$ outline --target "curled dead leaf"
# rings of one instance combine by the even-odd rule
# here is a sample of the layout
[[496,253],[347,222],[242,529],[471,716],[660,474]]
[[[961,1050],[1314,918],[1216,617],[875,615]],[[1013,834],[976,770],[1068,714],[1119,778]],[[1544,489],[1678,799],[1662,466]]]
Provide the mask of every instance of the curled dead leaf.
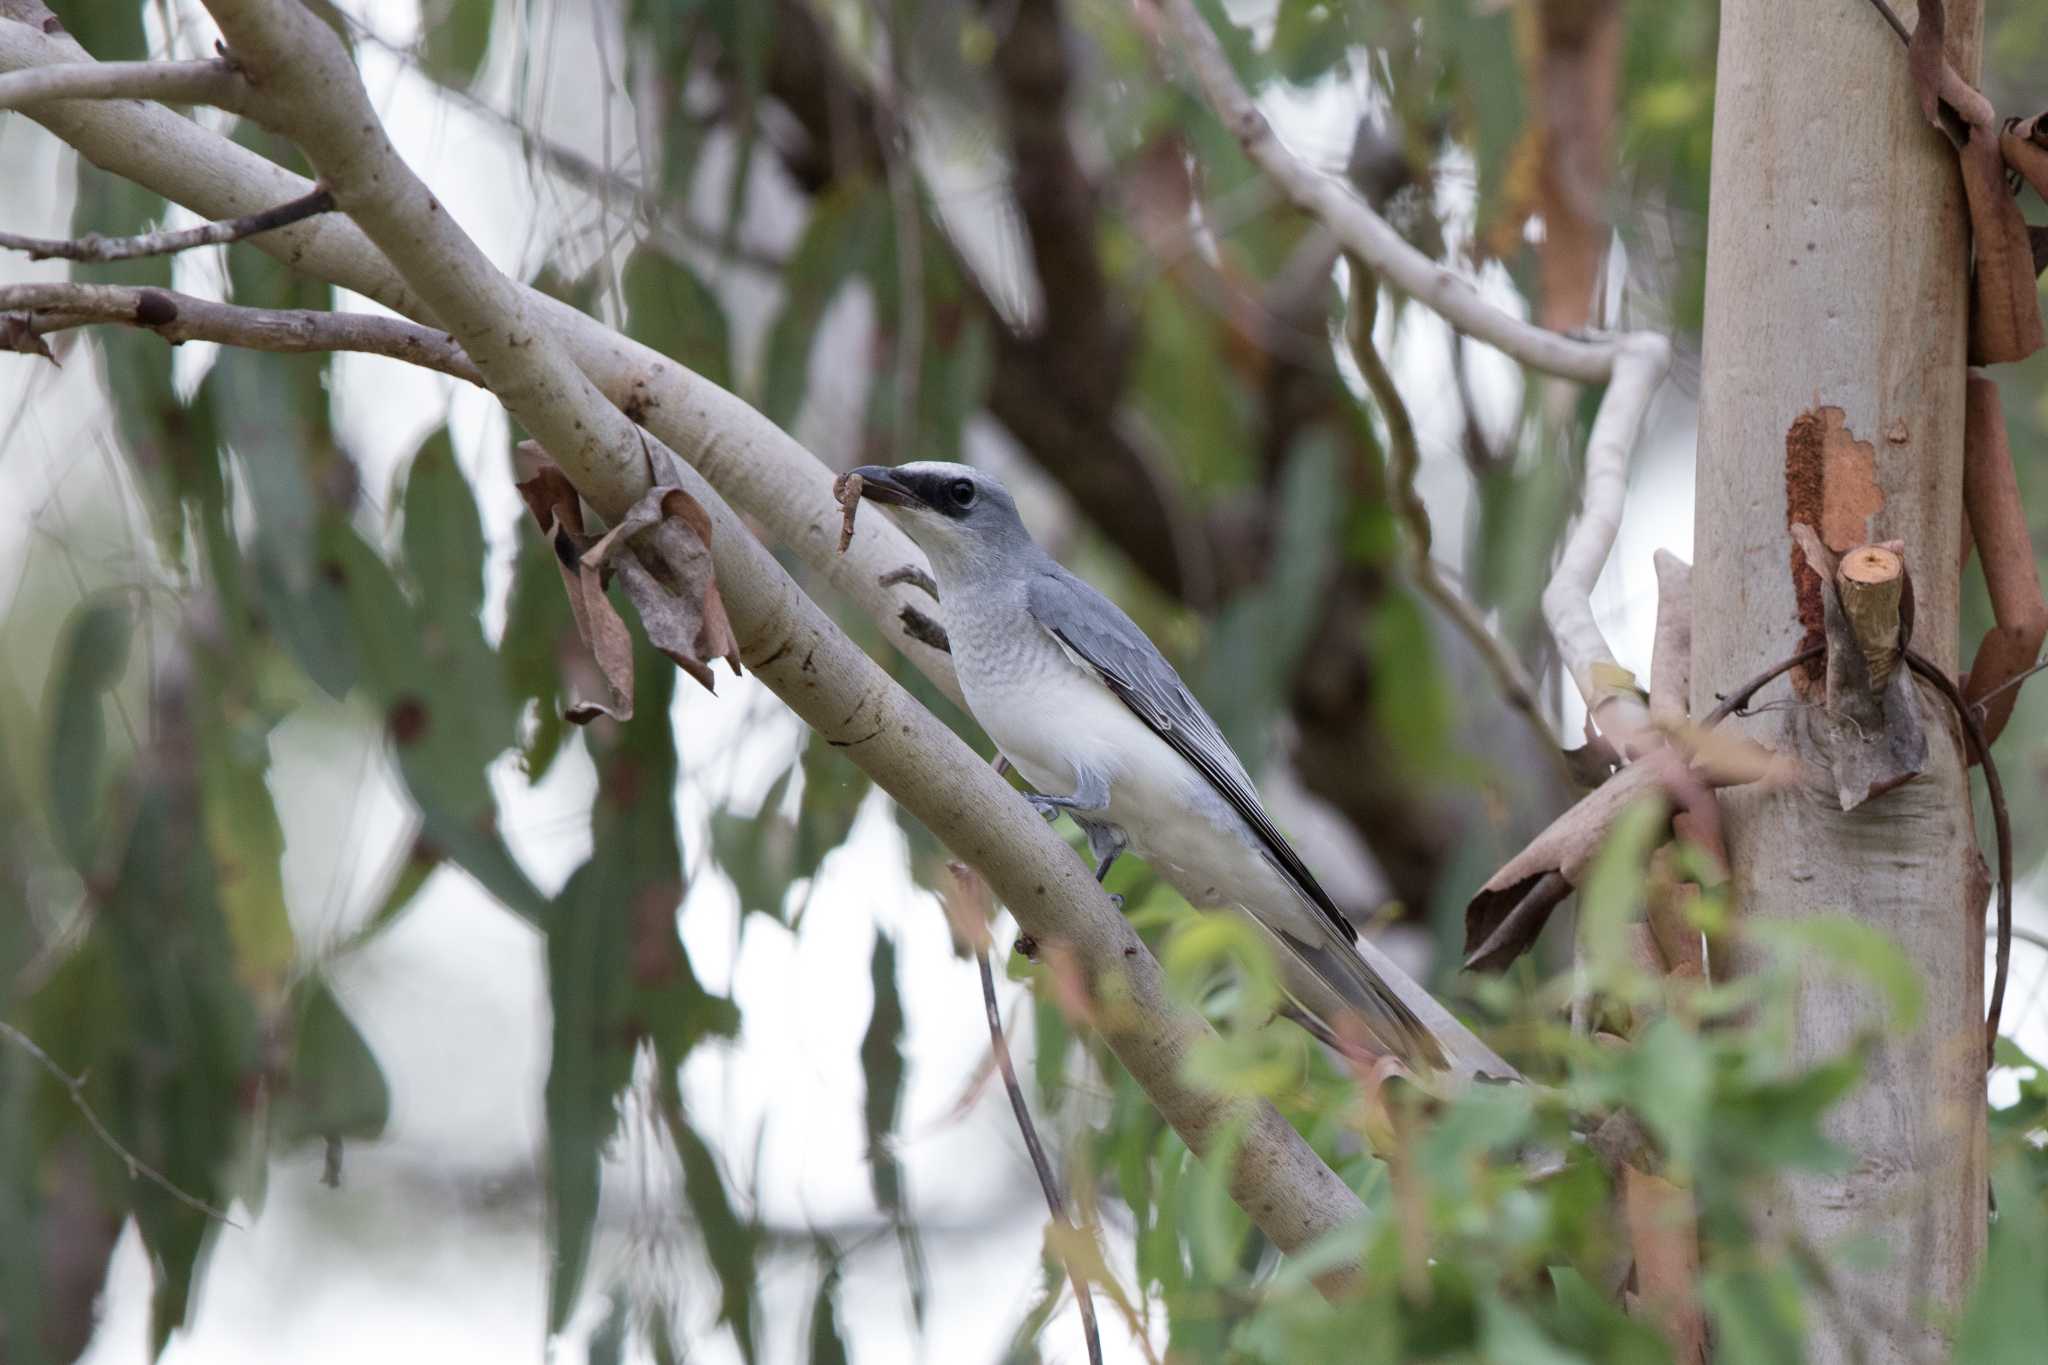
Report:
[[[608,596],[607,583],[616,575],[637,610],[651,643],[709,690],[714,688],[708,661],[722,657],[739,674],[738,647],[718,591],[710,545],[713,527],[708,513],[686,490],[672,484],[650,488],[617,525],[593,542],[587,541],[580,500],[567,477],[534,441],[526,441],[516,451],[517,467],[530,472],[516,487],[553,549],[579,636],[602,673],[610,702],[578,701],[564,709],[565,718],[580,726],[602,715],[621,721],[632,718],[634,699],[631,635]],[[660,575],[628,547],[643,532],[657,536],[651,547]]]
[[1666,746],[1633,762],[1560,816],[1502,868],[1467,902],[1464,965],[1468,970],[1502,971],[1532,946],[1554,910],[1579,885],[1621,814],[1640,799],[1662,799],[1685,824],[1678,832],[1717,853],[1720,844],[1718,807],[1707,783],[1691,769],[1679,746]]
[[0,350],[39,356],[54,361],[54,356],[40,335],[34,330],[32,320],[27,313],[0,313]]

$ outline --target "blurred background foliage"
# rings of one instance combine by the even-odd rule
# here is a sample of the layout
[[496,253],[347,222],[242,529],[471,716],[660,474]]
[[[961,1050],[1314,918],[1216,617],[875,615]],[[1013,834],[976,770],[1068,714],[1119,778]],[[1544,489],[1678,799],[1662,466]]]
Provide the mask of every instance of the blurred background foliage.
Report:
[[[1146,7],[1082,0],[424,0],[330,8],[352,45],[432,117],[457,115],[516,148],[527,175],[470,210],[511,220],[519,272],[739,393],[835,464],[968,455],[1010,478],[1056,551],[1123,601],[1180,663],[1347,904],[1462,994],[1545,1089],[1481,1090],[1445,1106],[1360,1086],[1294,1030],[1262,1026],[1275,1000],[1229,934],[1199,920],[1129,859],[1112,879],[1175,976],[1225,1027],[1196,1065],[1218,1085],[1272,1096],[1373,1210],[1328,1246],[1283,1265],[1087,1031],[1052,968],[1013,961],[1033,1091],[1079,1206],[1103,1227],[1106,1334],[1185,1360],[1660,1361],[1664,1338],[1618,1306],[1628,1266],[1603,1166],[1572,1134],[1617,1111],[1700,1200],[1704,1296],[1725,1360],[1797,1361],[1802,1322],[1837,1312],[1828,1264],[1899,1248],[1790,1245],[1747,1224],[1741,1198],[1753,1183],[1838,1162],[1822,1123],[1870,1040],[1807,1074],[1784,1064],[1790,969],[1671,997],[1595,932],[1589,972],[1622,1050],[1571,1036],[1543,960],[1479,989],[1451,979],[1463,899],[1573,797],[1548,751],[1405,577],[1376,414],[1343,347],[1335,245],[1278,200],[1150,41]],[[343,391],[387,373],[317,357],[172,351],[145,333],[106,329],[71,350],[108,419],[95,451],[128,525],[20,497],[0,685],[0,941],[10,1045],[0,1049],[0,1355],[66,1361],[93,1344],[94,1300],[126,1225],[146,1251],[152,1352],[198,1319],[208,1249],[261,1217],[274,1170],[339,1186],[391,1120],[386,1068],[333,980],[452,874],[543,935],[549,1038],[535,1179],[545,1231],[546,1323],[604,1359],[893,1357],[846,1326],[849,1256],[892,1246],[911,1339],[942,1312],[998,1317],[1010,1360],[1079,1358],[1062,1269],[1050,1251],[1034,1301],[930,1302],[933,1220],[901,1168],[912,984],[888,929],[842,975],[872,991],[860,1039],[863,1208],[829,1226],[781,1226],[731,1173],[748,1140],[685,1085],[693,1053],[735,1047],[747,1014],[693,962],[686,890],[708,880],[794,934],[873,800],[865,777],[823,744],[737,740],[703,811],[682,794],[702,763],[669,667],[643,648],[634,721],[565,727],[575,636],[549,554],[499,488],[515,432],[465,419],[436,387],[387,488],[335,422]],[[1682,355],[1646,461],[1687,485],[1714,77],[1715,5],[1636,0],[1207,3],[1203,8],[1295,147],[1375,203],[1415,244],[1560,327],[1627,320],[1672,328]],[[1535,601],[1573,504],[1586,409],[1390,297],[1377,330],[1421,428],[1438,560],[1540,677],[1561,735],[1577,729]],[[274,762],[283,730],[314,718],[378,737],[405,805],[388,861],[361,870],[352,917],[306,915],[285,872],[292,797]],[[2031,1360],[2044,1336],[2048,1079],[2015,1037],[2002,1043],[1991,1264],[1957,1339],[1959,1360]],[[337,307],[336,294],[240,246],[205,258],[77,267],[75,278],[172,285],[268,307]],[[669,1162],[693,1279],[656,1254],[592,1257],[624,1147]],[[176,0],[82,0],[56,9],[103,60],[207,52],[204,12]],[[543,874],[500,807],[569,763],[587,764],[587,846]],[[161,198],[68,159],[36,195],[69,208],[71,232],[133,233],[171,214]],[[2023,869],[2042,862],[2048,690],[2031,688],[2003,742]],[[2048,359],[2000,374],[2027,507],[2048,520]],[[2029,6],[1990,6],[1985,87],[2014,111],[2048,54],[2048,27]],[[1871,980],[1896,1028],[1917,1006],[1912,969],[1845,922],[1781,954],[1828,954]],[[1579,916],[1618,924],[1639,898],[1641,848],[1619,841]],[[1643,565],[1596,599],[1647,667]],[[1689,509],[1639,487],[1630,513],[1666,543],[1689,544]],[[1359,1299],[1332,1310],[1308,1277],[1354,1254],[1367,1267]],[[763,1284],[796,1268],[803,1326],[771,1329]],[[907,819],[895,855],[940,887],[944,853]],[[980,735],[901,659],[885,662],[976,743]],[[877,632],[785,558],[853,634],[881,652]],[[18,470],[30,454],[25,399],[0,452]],[[238,140],[296,166],[292,150],[225,120]],[[1965,637],[1989,623],[1975,587]]]

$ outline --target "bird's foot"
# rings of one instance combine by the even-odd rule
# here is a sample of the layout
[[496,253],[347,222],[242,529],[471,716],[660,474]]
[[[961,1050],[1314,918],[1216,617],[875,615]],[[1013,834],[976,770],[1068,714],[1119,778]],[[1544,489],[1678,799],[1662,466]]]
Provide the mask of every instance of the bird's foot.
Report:
[[1049,821],[1053,820],[1074,805],[1071,801],[1055,797],[1049,797],[1034,793],[1025,793],[1025,798],[1041,816]]
[[1119,893],[1110,893],[1109,898],[1112,904],[1121,912],[1125,906],[1125,899],[1123,895]]

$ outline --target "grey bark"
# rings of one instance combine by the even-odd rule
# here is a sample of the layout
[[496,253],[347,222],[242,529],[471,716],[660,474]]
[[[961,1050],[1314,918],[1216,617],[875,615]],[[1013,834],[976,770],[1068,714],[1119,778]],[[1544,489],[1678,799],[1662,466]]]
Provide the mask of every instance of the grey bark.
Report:
[[[1786,429],[1814,405],[1841,407],[1850,432],[1872,443],[1882,503],[1864,539],[1903,539],[1917,608],[1913,645],[1946,669],[1955,668],[1965,367],[1967,228],[1955,158],[1918,110],[1901,47],[1862,0],[1727,0],[1722,11],[1712,175],[1696,523],[1693,715],[1712,707],[1715,694],[1794,652],[1801,638],[1787,535]],[[1938,696],[1914,679],[1929,754],[1921,776],[1844,814],[1831,780],[1723,795],[1738,915],[1750,921],[1848,914],[1897,941],[1922,974],[1926,1009],[1917,1030],[1883,1035],[1860,1086],[1826,1121],[1852,1159],[1844,1174],[1787,1178],[1755,1202],[1759,1239],[1804,1242],[1834,1266],[1840,1302],[1810,1315],[1808,1358],[1815,1362],[1945,1360],[1948,1346],[1933,1321],[1961,1306],[1984,1243],[1986,1227],[1982,905],[1971,897],[1972,823],[1958,731]],[[1882,1016],[1869,983],[1816,966],[1802,979],[1793,1051],[1799,1065],[1836,1055]],[[1815,705],[1767,711],[1744,723],[1751,734],[1814,761],[1829,732]],[[1981,16],[1976,0],[1953,0],[1948,9],[1949,56],[1961,72],[1975,72]],[[1852,1268],[1830,1254],[1843,1236],[1872,1235],[1892,1253],[1888,1265]],[[1753,947],[1737,953],[1737,972],[1760,965]]]

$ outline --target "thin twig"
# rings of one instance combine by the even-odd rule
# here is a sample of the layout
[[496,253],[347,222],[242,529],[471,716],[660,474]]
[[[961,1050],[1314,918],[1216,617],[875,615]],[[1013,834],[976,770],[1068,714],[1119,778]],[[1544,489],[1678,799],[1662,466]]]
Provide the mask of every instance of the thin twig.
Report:
[[[1063,1196],[1026,1104],[1002,1026],[987,947],[978,945],[976,953],[985,1010],[994,1054],[1003,1078],[1005,1089],[1052,1218],[1072,1226],[1066,1215]],[[1086,1280],[1069,1261],[1068,1274],[1076,1294],[1091,1365],[1102,1365],[1103,1359],[1091,1291]]]
[[1872,6],[1895,33],[1902,45],[1910,46],[1911,36],[1902,21],[1885,0],[1868,0]]
[[232,62],[224,58],[184,61],[75,62],[0,74],[0,110],[19,109],[60,99],[140,99],[172,104],[206,104],[235,110],[242,103],[238,96],[239,74]]
[[1472,283],[1417,250],[1344,181],[1321,173],[1281,143],[1262,111],[1239,80],[1219,39],[1192,0],[1154,0],[1211,109],[1250,159],[1299,209],[1320,221],[1343,245],[1396,287],[1440,316],[1451,328],[1493,345],[1527,367],[1562,378],[1607,385],[1586,443],[1585,490],[1579,512],[1542,599],[1543,614],[1594,723],[1629,757],[1654,741],[1642,696],[1616,661],[1590,608],[1590,592],[1613,547],[1626,492],[1629,464],[1651,398],[1670,362],[1670,343],[1664,336],[1645,331],[1590,338],[1565,335],[1513,316],[1483,298]]
[[333,195],[322,185],[305,196],[247,216],[206,223],[188,229],[163,230],[126,237],[104,237],[94,232],[77,239],[45,239],[0,232],[0,248],[25,251],[32,260],[59,258],[90,262],[108,262],[170,254],[198,247],[231,242],[290,225],[334,209]]
[[[83,325],[120,324],[150,329],[170,342],[207,341],[254,350],[290,353],[347,351],[378,355],[426,367],[481,386],[481,377],[461,347],[448,334],[401,319],[363,313],[254,308],[216,302],[160,288],[55,282],[0,286],[0,346],[38,353],[34,338]],[[5,322],[9,317],[25,320],[25,328],[10,329]]]
[[12,1024],[0,1020],[0,1034],[25,1052],[66,1090],[72,1102],[95,1134],[125,1165],[131,1178],[145,1179],[190,1208],[230,1227],[240,1227],[224,1211],[189,1193],[137,1156],[110,1131],[84,1096],[85,1077],[68,1074],[39,1044]]
[[1732,715],[1740,714],[1757,691],[1778,677],[1802,665],[1819,660],[1825,653],[1825,645],[1814,645],[1772,666],[1731,692],[1724,695],[1719,703],[1702,722],[1702,728],[1711,729]]
[[1996,841],[1998,890],[1997,903],[1997,939],[1993,985],[1988,1005],[1986,1024],[1986,1067],[1990,1066],[2001,1020],[2011,956],[2013,859],[2010,817],[2002,782],[1977,715],[1948,673],[1908,647],[1901,654],[1910,667],[1942,693],[1956,712],[1982,769],[1993,816]]
[[2044,657],[2028,668],[2003,682],[1983,695],[1973,704],[1973,708],[1981,719],[1985,714],[1991,701],[2002,694],[2019,686],[2032,677],[2048,669],[2048,657]]
[[1526,719],[1546,752],[1559,756],[1562,747],[1542,711],[1534,682],[1480,618],[1471,603],[1442,580],[1431,552],[1432,532],[1428,511],[1415,486],[1421,457],[1411,417],[1388,368],[1372,340],[1379,284],[1376,274],[1355,254],[1349,256],[1352,274],[1352,315],[1348,341],[1366,384],[1385,421],[1388,433],[1388,469],[1392,506],[1407,535],[1413,577],[1425,595],[1436,604],[1473,645],[1512,709]]

